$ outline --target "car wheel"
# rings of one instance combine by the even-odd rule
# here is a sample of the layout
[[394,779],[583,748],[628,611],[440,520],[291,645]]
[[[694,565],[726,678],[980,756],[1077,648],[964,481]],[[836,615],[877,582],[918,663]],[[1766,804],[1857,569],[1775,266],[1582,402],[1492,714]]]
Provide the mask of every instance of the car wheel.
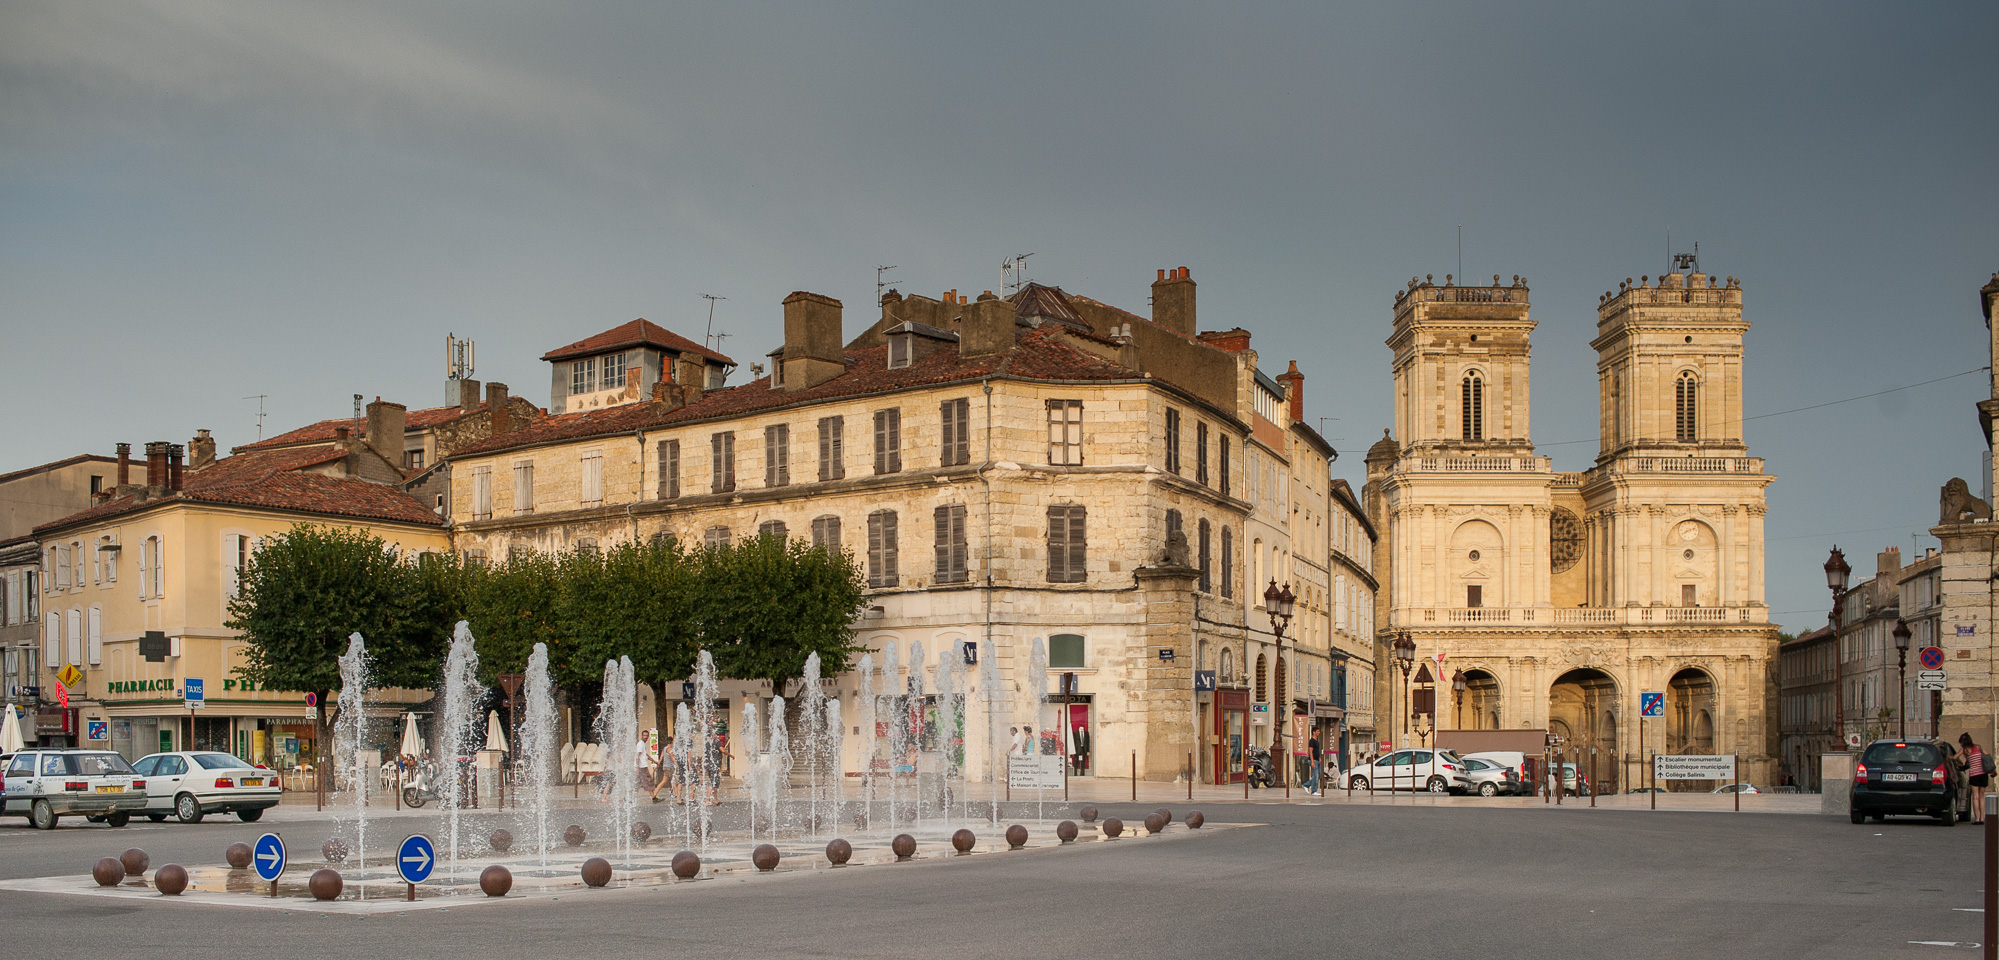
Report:
[[260,808],[254,809],[241,810],[236,813],[242,822],[249,823],[258,822],[264,811]]
[[1351,778],[1350,783],[1350,789],[1357,791],[1365,791],[1369,790],[1369,782],[1367,778],[1363,776],[1356,776]]
[[1850,819],[1852,824],[1863,824],[1866,819],[1866,815],[1859,808],[1853,808],[1850,812]]
[[45,800],[36,800],[32,806],[30,816],[32,825],[37,829],[52,830],[57,826],[59,818],[54,812],[50,804]]
[[1426,790],[1433,794],[1442,794],[1448,792],[1448,785],[1444,779],[1440,777],[1433,776],[1428,781],[1426,785]]
[[1483,797],[1494,797],[1498,792],[1495,784],[1489,782],[1485,782],[1480,785],[1478,789],[1479,795]]
[[191,794],[183,793],[176,798],[175,807],[175,815],[182,823],[193,824],[200,823],[204,815],[197,799]]
[[104,823],[105,817],[101,815],[86,815],[86,821],[90,823]]
[[118,828],[124,827],[129,823],[130,815],[122,812],[109,815],[106,817],[106,821],[111,827]]
[[156,823],[160,823],[166,820],[168,815],[163,813],[147,813],[146,816],[149,821]]

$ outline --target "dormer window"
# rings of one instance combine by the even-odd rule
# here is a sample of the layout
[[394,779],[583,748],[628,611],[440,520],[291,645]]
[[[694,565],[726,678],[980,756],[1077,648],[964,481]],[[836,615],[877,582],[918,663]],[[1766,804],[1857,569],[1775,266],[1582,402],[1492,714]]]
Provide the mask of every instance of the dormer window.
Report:
[[622,389],[624,385],[627,353],[620,352],[607,355],[601,358],[601,369],[600,390],[613,390]]
[[914,356],[913,334],[905,332],[889,336],[888,341],[888,369],[908,368],[912,363]]
[[572,362],[571,395],[579,395],[594,392],[596,388],[596,358],[591,358]]

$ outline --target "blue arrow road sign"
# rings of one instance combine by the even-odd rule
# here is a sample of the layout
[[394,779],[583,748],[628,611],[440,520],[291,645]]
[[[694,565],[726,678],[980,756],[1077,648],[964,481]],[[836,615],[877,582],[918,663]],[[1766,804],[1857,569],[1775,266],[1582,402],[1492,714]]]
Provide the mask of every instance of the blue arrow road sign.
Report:
[[286,848],[282,840],[275,833],[268,833],[258,838],[253,847],[253,866],[259,876],[266,881],[276,881],[285,870],[287,858]]
[[1654,692],[1644,692],[1640,693],[1641,701],[1641,718],[1660,718],[1664,716],[1663,694]]
[[404,881],[411,884],[421,883],[431,875],[436,861],[434,846],[430,838],[420,834],[407,837],[398,848],[396,865],[399,874]]

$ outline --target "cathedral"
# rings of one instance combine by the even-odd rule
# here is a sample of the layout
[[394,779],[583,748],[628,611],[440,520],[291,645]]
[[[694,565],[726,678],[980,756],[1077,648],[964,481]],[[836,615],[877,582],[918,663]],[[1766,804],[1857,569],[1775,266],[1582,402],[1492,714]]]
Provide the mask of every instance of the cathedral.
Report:
[[[1764,490],[1773,478],[1748,451],[1742,430],[1743,321],[1741,284],[1704,275],[1695,267],[1605,292],[1597,313],[1600,445],[1594,465],[1582,472],[1558,472],[1531,440],[1531,309],[1525,280],[1471,287],[1413,279],[1394,299],[1394,429],[1368,451],[1365,505],[1383,540],[1376,554],[1380,662],[1393,663],[1396,642],[1414,642],[1416,660],[1437,671],[1435,717],[1409,717],[1410,685],[1400,670],[1381,670],[1376,699],[1394,698],[1400,718],[1386,712],[1381,734],[1398,746],[1420,744],[1431,728],[1546,730],[1575,755],[1597,757],[1599,789],[1620,792],[1643,783],[1649,753],[1737,754],[1744,781],[1769,783],[1774,771],[1775,629],[1764,596]],[[1663,715],[1641,719],[1641,693],[1663,693]]]

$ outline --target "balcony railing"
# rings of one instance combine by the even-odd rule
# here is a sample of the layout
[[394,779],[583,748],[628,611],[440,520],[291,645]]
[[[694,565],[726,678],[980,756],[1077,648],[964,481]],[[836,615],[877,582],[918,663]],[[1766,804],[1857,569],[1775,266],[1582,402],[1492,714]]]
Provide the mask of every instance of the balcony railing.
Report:
[[1767,610],[1759,606],[1691,607],[1640,607],[1435,607],[1399,608],[1392,612],[1392,625],[1397,626],[1435,624],[1640,626],[1691,623],[1734,625],[1762,624],[1767,622]]
[[1430,457],[1412,457],[1401,460],[1397,468],[1399,472],[1454,472],[1541,473],[1550,471],[1550,458],[1533,456],[1523,457]]

